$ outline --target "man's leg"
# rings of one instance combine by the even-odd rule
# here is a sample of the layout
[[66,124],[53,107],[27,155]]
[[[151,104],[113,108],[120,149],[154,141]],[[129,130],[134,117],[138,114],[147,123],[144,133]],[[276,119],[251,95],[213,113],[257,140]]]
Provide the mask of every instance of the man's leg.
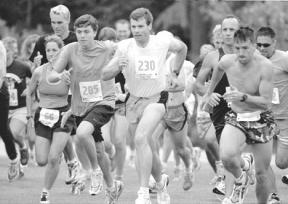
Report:
[[254,144],[252,148],[251,147],[255,160],[256,180],[257,181],[256,186],[256,193],[257,199],[259,204],[262,203],[266,203],[269,195],[273,190],[273,178],[270,176],[274,175],[270,165],[272,154],[272,141],[269,142],[264,144]]
[[[228,124],[226,124],[222,132],[220,143],[220,156],[226,170],[232,174],[232,175],[235,179],[233,192],[231,191],[227,191],[226,193],[226,197],[229,197],[231,193],[235,193],[238,188],[235,189],[237,186],[241,188],[246,184],[247,177],[246,173],[243,173],[242,168],[245,164],[244,161],[241,156],[242,147],[244,146],[246,139],[246,138],[243,132],[239,129],[235,127]],[[229,184],[234,180],[229,178]],[[236,198],[237,203],[239,199],[244,199],[243,197],[241,198]]]
[[114,116],[114,122],[113,131],[112,142],[115,146],[116,150],[116,154],[114,160],[115,160],[116,170],[116,174],[115,176],[116,180],[122,180],[123,178],[123,174],[124,166],[126,158],[126,140],[127,136],[129,133],[128,129],[129,125],[128,122],[125,117],[122,116],[116,113]]
[[[154,103],[147,106],[140,121],[136,130],[135,139],[136,150],[137,158],[136,157],[137,171],[139,172],[140,180],[140,186],[148,189],[149,178],[152,168],[152,162],[153,158],[151,148],[148,141],[149,137],[152,137],[152,135],[165,113],[165,108],[163,104],[158,103]],[[161,178],[161,166],[159,169],[157,168],[158,171],[155,170],[153,173],[155,177],[156,182],[159,182]],[[159,161],[160,165],[160,159],[156,155],[155,161]]]
[[175,131],[171,130],[169,131],[171,135],[172,142],[174,143],[176,152],[180,157],[184,163],[185,167],[185,172],[183,188],[184,190],[188,190],[192,187],[193,183],[193,176],[191,170],[191,163],[190,165],[191,159],[191,155],[187,146],[185,143],[186,142],[187,124],[185,124],[185,125],[181,131]]

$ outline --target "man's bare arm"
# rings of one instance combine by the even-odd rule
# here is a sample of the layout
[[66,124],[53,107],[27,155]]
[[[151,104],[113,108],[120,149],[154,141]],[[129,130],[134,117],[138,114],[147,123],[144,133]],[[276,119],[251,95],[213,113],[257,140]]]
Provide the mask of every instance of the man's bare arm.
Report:
[[196,93],[202,96],[207,92],[207,87],[205,87],[205,82],[207,79],[213,68],[213,66],[214,58],[217,57],[216,51],[208,54],[207,55],[204,59],[201,67],[197,77],[196,80],[195,85],[195,89]]
[[175,38],[173,38],[170,43],[169,50],[170,51],[174,53],[175,53],[175,57],[174,64],[172,70],[172,72],[179,74],[185,59],[186,59],[187,51],[187,47],[185,43]]
[[115,55],[107,65],[103,68],[102,73],[102,79],[104,80],[108,80],[112,79],[117,76],[117,74],[121,72],[121,69],[119,65],[119,59],[118,55],[115,54]]

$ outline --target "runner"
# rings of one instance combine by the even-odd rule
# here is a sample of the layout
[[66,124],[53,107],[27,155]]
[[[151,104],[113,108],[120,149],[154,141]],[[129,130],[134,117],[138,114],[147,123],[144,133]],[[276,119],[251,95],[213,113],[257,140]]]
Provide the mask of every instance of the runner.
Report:
[[[62,153],[70,136],[70,134],[75,123],[74,118],[70,117],[64,127],[60,127],[62,117],[63,113],[69,110],[67,99],[68,97],[69,85],[63,80],[58,83],[50,83],[47,81],[47,77],[53,68],[53,60],[63,46],[63,41],[58,36],[54,35],[55,36],[47,36],[45,42],[46,54],[48,62],[39,67],[34,71],[27,94],[27,119],[33,128],[35,123],[36,141],[36,160],[39,166],[44,166],[47,164],[44,181],[43,189],[41,194],[40,203],[46,204],[49,203],[49,193],[55,181],[59,171],[59,166]],[[39,94],[39,106],[35,113],[35,117],[31,114],[33,113],[32,108],[33,102],[32,97],[36,92],[37,90]]]
[[[210,80],[211,74],[217,65],[219,60],[221,59],[223,55],[235,52],[234,51],[234,46],[233,37],[234,33],[239,27],[239,22],[237,18],[233,16],[226,16],[222,21],[221,25],[222,31],[223,43],[222,48],[209,53],[204,60],[196,81],[196,90],[199,95],[202,96],[207,92],[207,86],[205,86],[205,82]],[[225,124],[225,115],[230,109],[225,101],[226,100],[221,99],[220,95],[225,94],[226,88],[229,84],[225,73],[223,77],[215,89],[213,95],[221,100],[218,106],[213,107],[213,111],[210,115],[212,121],[216,132],[216,137],[219,144],[221,134]],[[215,158],[216,171],[218,175],[218,179],[212,191],[217,194],[224,195],[225,193],[225,178],[223,165],[220,159],[219,152],[219,145],[214,141],[210,146],[210,151]],[[226,189],[228,194],[230,194],[232,189]]]
[[124,40],[129,38],[131,34],[130,25],[129,21],[125,19],[120,19],[116,21],[115,24],[116,33],[117,37],[117,41],[119,41]]
[[[122,191],[123,186],[121,182],[117,180],[113,181],[110,169],[109,161],[104,149],[104,144],[102,136],[101,127],[107,123],[114,114],[115,99],[114,86],[114,79],[107,81],[102,81],[101,76],[102,70],[105,64],[110,60],[111,56],[115,49],[114,44],[106,41],[104,42],[94,40],[98,30],[98,22],[93,16],[86,14],[76,19],[74,26],[78,42],[71,43],[63,47],[61,52],[54,66],[54,71],[49,77],[49,81],[57,81],[64,77],[71,75],[71,83],[72,99],[71,110],[65,114],[65,118],[72,114],[76,117],[77,128],[76,137],[77,143],[84,146],[92,169],[92,176],[97,174],[98,162],[103,174],[107,186],[106,193],[107,203],[115,203],[118,199]],[[80,177],[76,182],[81,184],[83,182]],[[68,71],[64,71],[67,66],[73,68]],[[96,146],[97,153],[94,151]]]
[[[176,81],[170,79],[172,73],[172,69],[174,64],[175,55],[170,53],[169,53],[166,60],[167,72],[167,90],[169,93],[169,97],[167,103],[167,109],[161,123],[159,124],[154,133],[153,138],[158,138],[166,129],[167,131],[164,137],[169,137],[168,143],[170,140],[174,148],[175,153],[181,158],[184,163],[185,167],[185,172],[183,185],[183,189],[186,191],[192,187],[193,183],[193,172],[191,168],[191,153],[189,149],[186,144],[187,140],[189,143],[190,141],[187,137],[187,124],[188,112],[186,107],[184,103],[185,101],[185,97],[184,93],[185,87],[185,70],[186,69],[182,68]],[[167,163],[163,163],[163,168],[167,167]],[[184,65],[186,61],[184,61],[183,66]]]
[[[53,33],[62,39],[65,46],[70,43],[78,41],[77,40],[75,33],[69,30],[70,16],[70,11],[66,6],[62,5],[58,5],[51,8],[49,16],[50,16],[52,31],[53,29]],[[70,185],[74,179],[79,168],[79,164],[76,158],[76,155],[72,143],[72,138],[70,137],[64,150],[64,154],[68,169],[67,176],[65,183]],[[39,38],[29,59],[34,63],[36,67],[48,62],[46,55],[45,46],[45,37],[48,35],[44,35]],[[69,94],[68,101],[71,105],[71,94]],[[73,135],[76,133],[74,129],[71,134]],[[77,147],[76,145],[76,150],[82,151]],[[70,69],[67,66],[66,69]],[[81,155],[81,151],[80,153],[79,155]]]
[[238,203],[242,204],[248,189],[252,166],[253,157],[249,155],[245,160],[240,156],[246,143],[255,157],[255,165],[257,182],[256,187],[256,194],[258,203],[266,203],[271,190],[269,170],[272,153],[272,139],[275,133],[276,127],[274,120],[271,114],[268,110],[271,103],[273,84],[272,77],[273,71],[271,62],[257,53],[255,53],[254,41],[254,31],[248,27],[243,27],[235,32],[234,37],[235,54],[226,54],[220,61],[218,66],[214,69],[211,84],[205,97],[210,106],[214,107],[219,104],[219,97],[215,97],[213,91],[225,72],[230,83],[231,90],[226,92],[222,97],[231,105],[231,110],[226,115],[226,123],[221,136],[220,145],[220,151],[221,159],[227,170],[232,173],[235,179],[232,195],[227,194],[222,203]]
[[[130,23],[128,20],[124,19],[120,19],[116,21],[115,26],[116,31],[117,39],[118,42],[122,40],[128,39],[131,36]],[[135,148],[134,135],[131,134],[131,131],[126,131],[127,141],[128,142],[126,142],[129,148],[130,152],[130,154],[128,160],[128,165],[133,168],[135,168],[135,157],[136,153]],[[121,87],[121,92],[125,93],[126,92],[124,87],[125,83],[125,79],[122,73],[121,71],[115,78],[116,85],[118,83],[120,83]],[[115,103],[122,103],[119,101]],[[121,118],[124,120],[124,117]]]
[[[272,111],[280,132],[276,140],[277,145],[276,152],[275,162],[277,166],[281,169],[286,169],[288,166],[288,160],[287,156],[288,150],[288,114],[287,110],[288,94],[288,56],[285,52],[280,50],[276,50],[276,36],[275,32],[272,28],[268,27],[261,27],[256,34],[256,42],[257,48],[260,53],[271,61],[273,65],[273,79],[274,83],[272,103]],[[276,203],[274,204],[280,203],[280,199],[276,192],[275,176],[273,176],[274,192],[270,196],[268,204]],[[281,180],[285,181],[285,175]],[[273,173],[272,169],[269,170]]]
[[[125,163],[126,155],[126,139],[129,135],[128,128],[128,122],[125,116],[125,104],[124,102],[126,97],[125,88],[124,89],[125,83],[125,79],[122,73],[119,73],[115,78],[115,88],[116,96],[115,113],[109,123],[109,128],[107,132],[110,137],[109,142],[110,140],[110,154],[112,166],[112,170],[115,169],[115,179],[118,180],[123,181],[123,172]],[[116,32],[113,28],[105,27],[100,31],[98,36],[99,40],[108,40],[116,42]]]
[[[9,123],[11,131],[16,143],[20,146],[20,162],[22,166],[27,166],[29,158],[28,148],[25,142],[26,130],[27,120],[26,115],[27,117],[26,102],[26,92],[27,92],[26,88],[27,82],[26,80],[32,76],[31,70],[29,66],[25,63],[17,59],[18,53],[18,49],[17,40],[11,37],[7,37],[2,40],[7,51],[7,73],[5,77],[7,82],[10,96],[9,109],[9,117],[10,121]],[[21,173],[23,177],[23,170],[22,168]]]
[[8,87],[6,83],[4,78],[6,74],[6,50],[1,40],[0,43],[0,95],[0,123],[2,124],[0,127],[0,135],[5,145],[6,152],[10,160],[10,162],[8,170],[8,179],[10,182],[18,178],[20,169],[20,165],[19,158],[17,158],[17,154],[16,150],[13,136],[10,130],[8,121],[9,109],[9,96]]
[[130,13],[130,21],[133,38],[121,41],[118,45],[118,49],[114,57],[103,71],[103,80],[113,79],[122,69],[126,80],[127,89],[129,90],[129,96],[126,100],[126,116],[130,123],[130,127],[135,136],[135,140],[137,159],[136,165],[140,182],[140,187],[135,204],[151,204],[148,185],[151,172],[157,183],[157,187],[158,191],[157,196],[158,203],[170,203],[170,197],[166,188],[168,181],[168,175],[161,175],[161,163],[157,151],[153,146],[151,142],[153,141],[152,135],[165,113],[166,103],[168,99],[168,92],[165,91],[165,62],[168,50],[176,54],[173,70],[173,77],[177,78],[186,56],[187,50],[186,45],[172,36],[172,34],[166,31],[160,32],[156,35],[150,35],[152,28],[153,18],[151,12],[145,8],[138,8]]

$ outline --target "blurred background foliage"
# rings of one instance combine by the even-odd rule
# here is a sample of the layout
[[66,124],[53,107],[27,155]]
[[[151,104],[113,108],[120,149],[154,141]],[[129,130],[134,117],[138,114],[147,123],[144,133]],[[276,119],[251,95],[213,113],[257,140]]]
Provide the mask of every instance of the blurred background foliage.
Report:
[[[43,34],[51,31],[49,19],[49,12],[50,8],[58,4],[64,4],[70,9],[72,22],[81,15],[86,13],[93,14],[99,21],[101,26],[113,26],[115,21],[120,18],[124,18],[128,19],[131,11],[136,8],[141,7],[145,7],[150,9],[154,16],[154,27],[155,31],[166,29],[172,32],[186,42],[189,48],[189,59],[195,59],[199,53],[199,49],[202,44],[210,42],[210,35],[211,31],[215,25],[220,23],[222,18],[231,14],[238,16],[244,25],[249,25],[256,29],[262,26],[272,26],[277,32],[278,47],[284,50],[288,50],[288,17],[286,14],[288,11],[288,2],[280,1],[256,1],[194,0],[0,0],[0,35],[3,36],[11,35],[18,38],[20,43],[26,35],[33,33]],[[71,30],[73,27],[71,22]]]

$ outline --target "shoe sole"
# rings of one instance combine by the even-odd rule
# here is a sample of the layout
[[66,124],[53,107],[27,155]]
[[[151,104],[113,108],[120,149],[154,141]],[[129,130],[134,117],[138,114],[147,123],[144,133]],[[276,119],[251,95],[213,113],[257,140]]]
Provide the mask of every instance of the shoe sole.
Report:
[[212,191],[214,193],[220,195],[225,195],[225,193],[224,193],[217,188],[213,188]]

